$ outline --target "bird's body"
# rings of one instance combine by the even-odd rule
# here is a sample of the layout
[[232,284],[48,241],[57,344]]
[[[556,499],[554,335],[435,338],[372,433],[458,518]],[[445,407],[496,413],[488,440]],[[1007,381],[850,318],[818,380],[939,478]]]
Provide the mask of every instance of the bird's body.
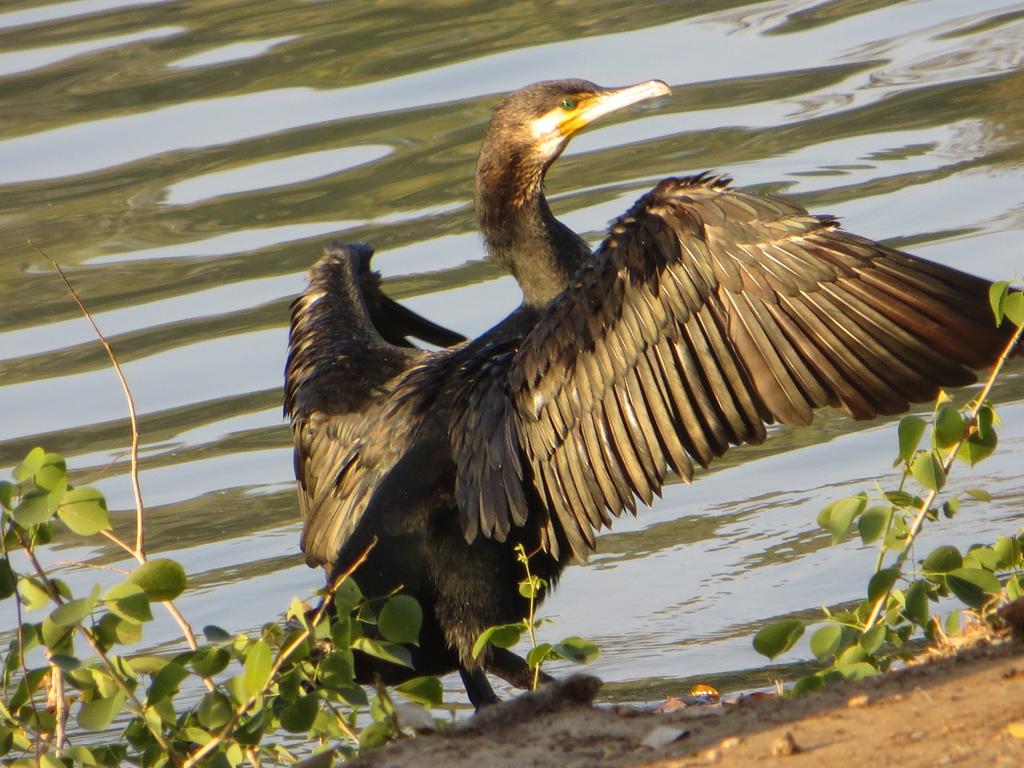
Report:
[[[425,624],[413,660],[420,675],[460,670],[474,704],[493,700],[484,668],[520,684],[526,677],[524,661],[504,650],[473,658],[472,645],[483,628],[519,620],[526,611],[514,549],[519,542],[532,554],[531,570],[553,583],[567,563],[586,559],[595,547],[595,532],[640,500],[649,505],[672,471],[685,479],[733,445],[762,441],[766,423],[808,424],[815,408],[831,404],[860,419],[899,412],[947,387],[973,382],[971,369],[991,364],[1008,334],[996,328],[987,310],[988,282],[845,233],[831,217],[818,217],[777,198],[738,191],[713,175],[664,180],[615,223],[596,253],[551,214],[541,189],[543,175],[574,133],[603,113],[668,91],[657,80],[623,89],[603,89],[580,80],[540,83],[509,96],[492,120],[477,167],[477,217],[490,255],[509,269],[523,287],[523,305],[476,340],[463,341],[386,299],[369,270],[369,247],[333,245],[310,273],[310,286],[293,306],[285,404],[293,425],[307,562],[338,573],[376,542],[356,576],[365,594],[381,597],[400,587],[422,603]],[[361,672],[398,680],[401,669],[365,658]],[[409,336],[447,347],[431,353],[411,346]]]

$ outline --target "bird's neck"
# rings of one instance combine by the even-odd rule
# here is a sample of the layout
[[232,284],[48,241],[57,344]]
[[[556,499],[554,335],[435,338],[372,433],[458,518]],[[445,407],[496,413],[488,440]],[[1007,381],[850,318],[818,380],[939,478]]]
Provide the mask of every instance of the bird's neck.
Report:
[[482,160],[477,172],[476,216],[489,255],[512,273],[522,289],[525,305],[539,308],[547,304],[568,286],[574,274],[590,253],[589,248],[579,236],[555,218],[543,194],[542,185],[544,169],[530,172],[511,158],[502,158],[503,162],[487,163]]

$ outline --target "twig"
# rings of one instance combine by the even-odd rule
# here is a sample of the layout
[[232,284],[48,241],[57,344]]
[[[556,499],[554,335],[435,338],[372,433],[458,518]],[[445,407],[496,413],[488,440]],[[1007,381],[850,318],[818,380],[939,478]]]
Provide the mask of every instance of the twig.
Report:
[[[58,274],[75,301],[84,317],[88,320],[97,338],[106,351],[120,383],[127,403],[131,435],[130,450],[130,475],[136,510],[136,532],[134,549],[111,531],[101,531],[102,535],[123,549],[142,565],[147,561],[144,545],[144,509],[139,478],[138,458],[139,436],[137,413],[131,391],[119,362],[108,341],[100,329],[79,295],[58,263],[30,239],[29,244],[41,255],[48,260]],[[189,647],[194,651],[199,647],[192,628],[171,601],[163,601],[164,606],[179,626]],[[211,691],[215,690],[215,685],[209,677],[204,676],[203,680],[207,688]]]
[[[38,710],[35,703],[34,692],[29,686],[29,676],[24,654],[24,625],[20,593],[16,594],[15,599],[19,661],[23,680],[25,684],[29,703],[34,715],[35,722],[40,722]],[[6,545],[6,532],[0,526],[0,545],[3,549],[4,558],[8,556]],[[40,746],[40,739],[36,738],[33,742],[36,764],[39,764],[41,755]]]
[[[964,432],[959,439],[950,449],[942,464],[943,476],[947,476],[961,447],[968,438],[970,430],[974,427],[979,413],[1007,359],[1014,350],[1024,333],[1024,325],[1020,325],[1010,339],[998,358],[982,390],[973,401]],[[919,534],[926,516],[939,492],[933,488],[923,497],[908,531],[907,546],[895,562],[898,566],[906,560],[907,553]],[[892,589],[892,585],[874,601],[862,632],[867,632],[876,624],[884,606],[887,602]]]
[[82,313],[92,327],[99,341],[106,351],[121,385],[126,401],[129,415],[131,434],[130,457],[130,475],[136,510],[136,535],[135,552],[137,557],[144,557],[144,534],[143,517],[144,509],[138,470],[138,455],[139,435],[137,423],[137,414],[132,394],[120,365],[109,343],[57,261],[51,257],[29,238],[28,243],[41,255],[48,260],[61,279]]
[[326,707],[330,709],[335,718],[335,722],[346,736],[355,743],[358,744],[359,740],[358,735],[353,731],[344,718],[337,710],[333,703],[326,699],[323,699]]
[[85,562],[70,560],[56,560],[53,565],[73,566],[98,570],[114,573],[124,576],[130,573],[126,569]]
[[66,738],[66,729],[68,713],[64,696],[63,686],[64,682],[62,669],[50,659],[51,675],[51,694],[53,698],[55,723],[54,740],[55,752],[59,756],[64,749]]
[[100,533],[106,538],[124,550],[130,556],[137,559],[136,553],[134,549],[126,543],[119,537],[111,531],[107,530],[101,530]]
[[332,581],[326,590],[327,594],[311,621],[293,638],[291,642],[280,650],[261,689],[251,694],[246,701],[236,708],[229,720],[211,740],[202,746],[185,761],[182,768],[192,768],[200,763],[204,758],[215,750],[234,729],[242,715],[252,706],[276,677],[281,668],[291,655],[310,635],[310,628],[320,623],[326,613],[330,598],[342,584],[346,580],[364,563],[377,542],[375,537],[369,545],[351,566]]

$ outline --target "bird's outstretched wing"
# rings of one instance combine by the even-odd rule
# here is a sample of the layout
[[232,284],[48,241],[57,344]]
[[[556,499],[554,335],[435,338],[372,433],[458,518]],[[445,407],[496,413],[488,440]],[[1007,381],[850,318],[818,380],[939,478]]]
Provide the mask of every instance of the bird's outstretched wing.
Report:
[[995,326],[987,306],[987,281],[910,256],[840,230],[834,218],[812,216],[791,202],[729,189],[728,180],[705,175],[663,181],[612,226],[609,235],[569,288],[554,300],[503,372],[488,385],[486,430],[455,443],[458,478],[457,498],[467,539],[480,533],[500,539],[528,514],[522,488],[538,495],[548,515],[542,523],[542,544],[552,552],[566,546],[581,559],[594,549],[594,532],[640,499],[649,504],[671,470],[689,480],[693,461],[704,466],[732,445],[763,441],[766,423],[808,424],[814,409],[831,404],[859,419],[904,411],[910,403],[934,398],[939,386],[960,386],[976,380],[971,370],[993,363],[1009,333]]
[[373,251],[369,246],[333,243],[308,273],[308,288],[292,303],[288,358],[285,375],[285,413],[291,418],[295,449],[295,469],[304,524],[302,547],[310,565],[330,563],[353,531],[381,475],[390,467],[389,458],[367,425],[386,399],[392,381],[426,356],[408,341],[409,335],[446,346],[461,340],[462,336],[437,326],[395,303],[380,290],[378,276],[369,269]]

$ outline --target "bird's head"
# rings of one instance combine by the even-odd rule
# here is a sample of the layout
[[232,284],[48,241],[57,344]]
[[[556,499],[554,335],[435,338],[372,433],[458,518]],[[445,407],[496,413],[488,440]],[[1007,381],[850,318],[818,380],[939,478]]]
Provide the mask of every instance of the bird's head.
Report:
[[[498,185],[502,179],[518,188],[509,200],[515,204],[539,190],[545,172],[575,134],[604,115],[643,100],[670,93],[669,87],[658,79],[620,88],[604,88],[586,80],[572,79],[540,82],[511,93],[499,106],[492,117],[482,146],[477,169],[478,196],[482,185]],[[508,180],[509,172],[514,172],[514,178]]]

